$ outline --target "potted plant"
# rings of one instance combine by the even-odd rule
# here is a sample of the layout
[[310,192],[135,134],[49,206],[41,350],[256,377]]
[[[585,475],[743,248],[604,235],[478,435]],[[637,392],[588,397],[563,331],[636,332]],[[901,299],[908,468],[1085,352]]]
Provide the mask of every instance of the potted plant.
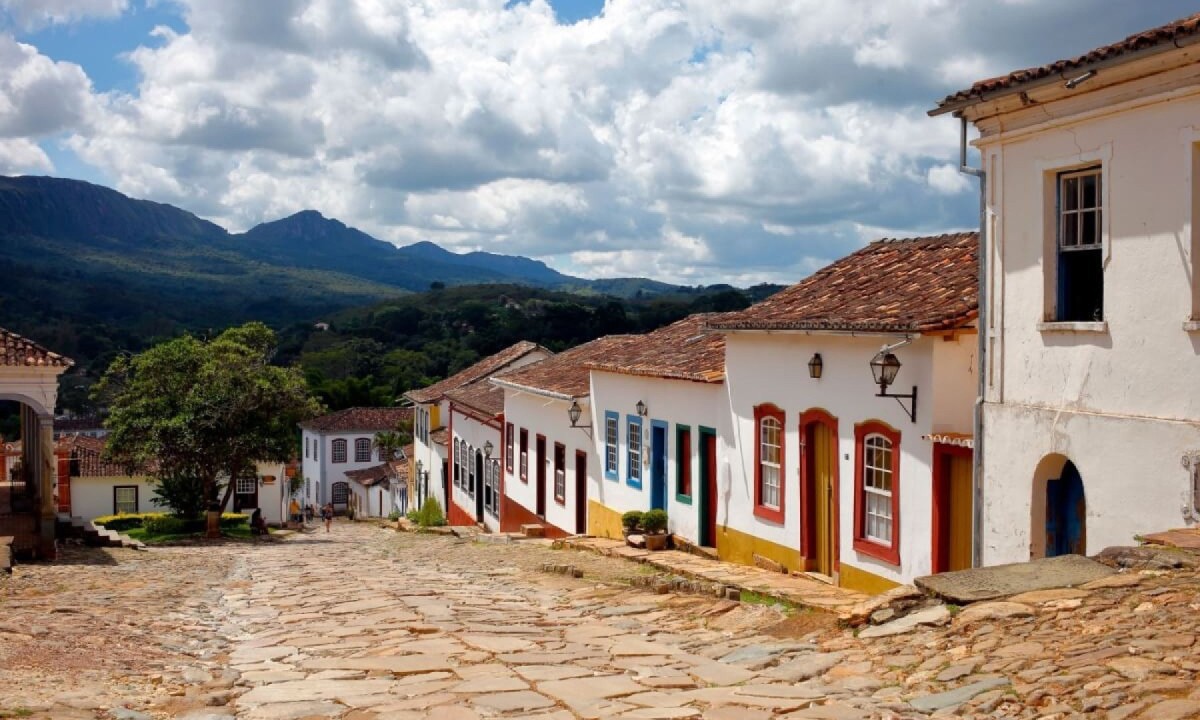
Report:
[[668,524],[668,516],[665,510],[659,509],[652,509],[642,514],[641,525],[645,533],[646,546],[647,550],[666,550],[668,537],[666,531]]
[[632,510],[622,514],[622,523],[625,537],[628,538],[629,536],[638,532],[642,524],[643,515],[642,511]]

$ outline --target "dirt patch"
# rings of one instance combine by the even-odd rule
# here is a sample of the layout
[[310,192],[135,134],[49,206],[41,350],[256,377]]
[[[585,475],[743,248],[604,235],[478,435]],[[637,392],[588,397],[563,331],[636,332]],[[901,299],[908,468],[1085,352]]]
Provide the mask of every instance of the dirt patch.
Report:
[[794,639],[808,636],[818,632],[822,635],[839,631],[838,620],[834,614],[818,611],[800,611],[792,614],[776,624],[765,627],[761,632],[770,636],[783,639]]

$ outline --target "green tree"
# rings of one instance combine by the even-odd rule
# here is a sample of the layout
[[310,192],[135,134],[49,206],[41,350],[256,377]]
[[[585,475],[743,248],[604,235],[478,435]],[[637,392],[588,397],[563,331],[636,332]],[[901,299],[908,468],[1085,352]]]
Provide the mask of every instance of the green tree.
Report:
[[399,430],[393,430],[391,431],[379,431],[374,435],[373,442],[374,448],[378,451],[379,455],[387,461],[396,460],[399,456],[399,451],[402,450],[406,443],[405,439]]
[[[109,434],[105,452],[109,459],[131,466],[150,467],[159,483],[173,490],[170,495],[182,497],[199,496],[211,511],[224,511],[238,478],[254,476],[255,461],[285,462],[293,456],[297,423],[321,413],[321,406],[312,396],[298,368],[280,368],[269,364],[275,347],[275,334],[260,322],[229,329],[209,342],[187,335],[160,344],[136,355],[117,358],[96,386],[95,397],[110,409],[106,424]],[[171,507],[179,515],[195,514],[195,507]],[[223,481],[224,495],[218,496]],[[191,485],[193,493],[183,491]]]

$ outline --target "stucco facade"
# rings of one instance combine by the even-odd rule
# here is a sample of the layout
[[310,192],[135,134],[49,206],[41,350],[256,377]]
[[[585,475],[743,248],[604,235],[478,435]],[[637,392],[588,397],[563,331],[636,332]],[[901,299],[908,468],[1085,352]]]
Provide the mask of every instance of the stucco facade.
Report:
[[[502,440],[498,422],[494,419],[486,421],[466,409],[452,408],[450,414],[450,442],[449,483],[452,506],[449,519],[451,525],[471,525],[482,523],[490,532],[498,532],[500,528],[499,482],[496,483],[496,503],[490,501],[490,494],[484,487],[484,476],[489,477],[499,464]],[[460,456],[465,462],[461,463],[459,480],[455,483],[454,476],[454,448],[460,448]],[[484,448],[490,443],[491,454],[487,455]]]
[[[301,494],[301,505],[315,504],[318,508],[326,503],[334,501],[333,491],[335,483],[346,483],[347,493],[352,492],[351,485],[357,485],[346,477],[345,472],[365,469],[379,464],[378,451],[371,446],[375,431],[366,430],[326,433],[305,429],[302,433],[303,468],[305,487]],[[365,441],[370,449],[365,460],[356,459],[355,448],[358,441]],[[339,441],[345,443],[345,459],[340,462],[341,454],[335,458],[334,445]],[[348,501],[336,503],[336,509],[340,512],[346,509]]]

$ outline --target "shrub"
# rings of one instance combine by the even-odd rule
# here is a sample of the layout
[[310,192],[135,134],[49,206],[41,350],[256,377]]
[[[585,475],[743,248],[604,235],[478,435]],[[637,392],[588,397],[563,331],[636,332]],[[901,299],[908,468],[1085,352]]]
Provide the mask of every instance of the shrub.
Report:
[[239,527],[244,525],[248,526],[249,518],[248,514],[238,513],[223,513],[220,518],[219,525],[222,528],[230,529]]
[[125,514],[102,516],[94,518],[92,522],[96,524],[117,532],[123,532],[130,529],[143,527],[144,518],[150,514],[142,514]]
[[643,513],[641,524],[645,532],[655,534],[663,532],[666,530],[668,523],[668,516],[665,510],[659,509],[653,509]]
[[446,521],[439,503],[433,496],[429,496],[425,500],[417,514],[416,522],[422,527],[438,527],[446,525]]
[[642,525],[644,513],[636,510],[631,510],[623,514],[621,519],[624,529],[628,532],[634,532]]
[[419,509],[413,508],[406,513],[406,517],[410,522],[417,523],[419,519]]
[[388,514],[388,519],[391,521],[397,521],[401,516],[400,510],[394,510]]
[[142,527],[147,535],[157,536],[158,535],[176,535],[186,533],[186,523],[183,519],[163,514],[156,514],[158,515],[148,516],[143,519]]

